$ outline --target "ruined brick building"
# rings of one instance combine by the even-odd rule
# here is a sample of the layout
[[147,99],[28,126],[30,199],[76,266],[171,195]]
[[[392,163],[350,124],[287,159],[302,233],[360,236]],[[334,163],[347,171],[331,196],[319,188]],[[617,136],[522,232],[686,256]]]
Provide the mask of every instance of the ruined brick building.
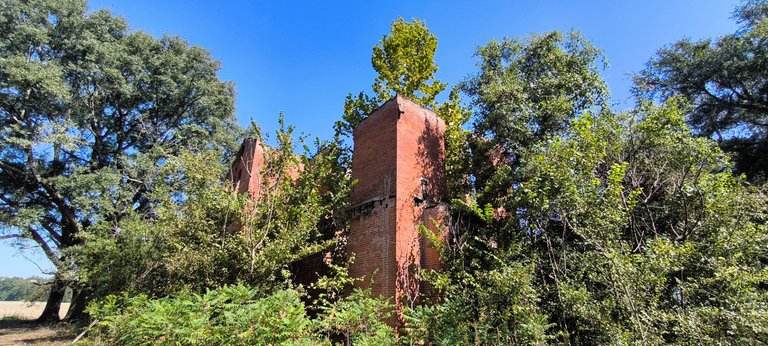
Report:
[[437,251],[426,238],[419,236],[418,225],[422,223],[433,231],[437,229],[434,221],[440,222],[446,209],[442,203],[446,196],[445,175],[444,123],[435,113],[397,95],[374,112],[354,130],[354,146],[351,175],[357,182],[352,191],[352,210],[347,252],[355,254],[355,261],[350,268],[350,274],[355,277],[373,277],[372,293],[394,298],[396,305],[412,303],[417,297],[420,282],[412,276],[417,268],[435,268],[440,264]]
[[[347,252],[355,257],[349,273],[354,277],[366,277],[360,284],[366,287],[370,286],[374,295],[393,297],[396,306],[411,305],[418,299],[421,282],[414,275],[418,268],[437,268],[439,264],[438,251],[429,240],[419,234],[419,224],[442,237],[443,222],[448,210],[443,202],[446,195],[445,172],[444,123],[434,112],[400,96],[395,96],[358,125],[353,134],[354,146],[351,173],[352,179],[358,181],[352,188]],[[265,146],[252,139],[244,142],[230,171],[230,178],[238,191],[257,197],[262,186],[259,173],[264,163]]]

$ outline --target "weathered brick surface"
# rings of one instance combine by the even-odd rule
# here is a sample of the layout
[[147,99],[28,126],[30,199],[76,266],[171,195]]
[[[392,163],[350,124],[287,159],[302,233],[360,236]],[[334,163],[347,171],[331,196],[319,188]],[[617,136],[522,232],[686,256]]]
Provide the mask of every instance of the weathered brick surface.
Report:
[[237,155],[228,173],[228,178],[232,183],[234,189],[238,192],[243,193],[248,192],[253,197],[257,196],[260,190],[261,170],[264,164],[265,158],[265,147],[261,142],[254,138],[245,138]]
[[437,235],[439,243],[436,244],[426,237],[422,237],[422,250],[420,259],[422,268],[433,269],[440,269],[440,264],[439,249],[435,246],[447,246],[446,242],[446,221],[449,216],[449,211],[447,205],[441,204],[431,208],[425,209],[421,221],[433,234]]
[[[446,195],[444,138],[445,124],[431,111],[397,95],[374,112],[354,130],[354,147],[351,174],[356,183],[352,190],[351,199],[352,205],[347,250],[356,259],[349,269],[352,277],[366,277],[361,286],[371,288],[374,295],[393,297],[396,306],[410,305],[418,299],[422,284],[414,275],[418,268],[439,268],[440,262],[436,245],[419,234],[418,227],[422,223],[442,241],[445,233],[444,221],[448,213],[444,201]],[[270,177],[260,174],[270,149],[254,139],[246,139],[228,175],[237,191],[247,192],[258,201],[265,180],[270,184]],[[314,266],[320,262],[320,255],[316,258],[297,262],[294,271],[299,282],[307,276],[316,277]],[[294,178],[302,168],[298,167],[288,174]]]
[[[269,161],[271,155],[278,155],[275,149],[264,144],[256,138],[245,138],[238,151],[238,153],[227,174],[227,178],[232,184],[233,189],[239,193],[248,193],[251,199],[258,203],[266,199],[268,194],[276,193],[274,187],[278,176],[286,177],[294,181],[298,179],[299,175],[304,169],[303,163],[299,162],[290,166],[283,172],[269,172],[266,168],[265,164]],[[235,223],[229,229],[236,231],[245,231],[240,223]]]
[[[418,224],[423,223],[430,229],[439,234],[445,213],[440,204],[445,197],[444,138],[445,124],[433,112],[397,95],[374,112],[355,129],[352,177],[358,181],[352,191],[352,205],[357,207],[354,211],[350,226],[348,252],[353,253],[356,259],[350,269],[351,276],[370,278],[374,272],[372,290],[374,294],[394,298],[396,305],[411,304],[418,299],[420,282],[413,276],[419,267],[439,267],[439,259],[436,249],[418,233]],[[431,220],[439,220],[437,225]]]
[[367,277],[363,284],[366,288],[373,279],[372,292],[377,295],[394,296],[394,282],[397,274],[395,256],[396,249],[394,228],[396,224],[396,209],[394,197],[396,193],[397,127],[399,112],[396,103],[390,102],[385,104],[357,127],[354,132],[354,148],[351,175],[357,182],[351,192],[351,203],[356,209],[350,221],[350,235],[348,239],[347,252],[355,256],[355,260],[350,269],[350,274],[354,277]]

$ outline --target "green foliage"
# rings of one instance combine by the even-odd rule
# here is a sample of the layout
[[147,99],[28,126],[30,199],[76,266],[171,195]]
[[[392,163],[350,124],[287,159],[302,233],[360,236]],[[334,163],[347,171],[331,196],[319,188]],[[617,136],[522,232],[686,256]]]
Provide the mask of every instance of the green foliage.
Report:
[[[305,155],[295,155],[294,150],[291,126],[285,126],[281,119],[281,128],[276,134],[279,146],[266,150],[265,163],[261,173],[262,186],[258,195],[245,199],[244,214],[240,222],[245,232],[245,247],[248,254],[248,277],[250,282],[262,282],[282,269],[289,263],[328,248],[333,244],[335,234],[345,226],[343,216],[339,213],[347,204],[351,183],[348,176],[338,163],[339,148],[331,143],[316,143],[316,152],[311,156],[307,147]],[[299,144],[304,144],[300,138]]]
[[[117,225],[127,218],[149,217],[155,213],[156,201],[149,196],[172,177],[159,176],[167,159],[184,151],[216,150],[219,154],[213,161],[221,161],[233,149],[235,137],[239,131],[234,123],[233,85],[216,77],[220,65],[203,49],[171,36],[156,39],[142,31],[130,30],[124,20],[104,11],[87,12],[85,0],[62,1],[3,1],[0,5],[0,35],[5,38],[0,44],[0,203],[0,223],[3,232],[36,242],[58,270],[52,290],[60,293],[66,285],[81,286],[71,272],[81,264],[65,259],[62,253],[87,241],[92,226]],[[49,318],[58,319],[56,309],[46,309]]]
[[94,224],[83,245],[68,253],[81,266],[77,273],[80,280],[93,287],[92,297],[101,297],[122,292],[163,296],[183,290],[200,292],[226,284],[245,282],[266,292],[280,289],[289,279],[289,264],[333,245],[336,227],[344,223],[333,213],[346,203],[349,178],[338,174],[335,148],[318,143],[317,152],[310,161],[307,155],[294,155],[294,141],[291,127],[283,127],[276,132],[279,146],[265,148],[264,168],[258,174],[263,184],[257,195],[235,193],[228,182],[222,182],[227,167],[216,160],[217,151],[186,152],[166,160],[157,177],[167,177],[154,188],[149,196],[156,204],[152,215],[133,213],[116,224],[108,222]]
[[[32,277],[28,278],[8,277],[0,277],[0,301],[45,301],[48,297],[48,291],[46,290],[52,281],[46,278]],[[71,293],[63,300],[67,302],[71,300]]]
[[496,203],[493,199],[505,194],[513,182],[522,179],[515,170],[520,165],[520,155],[525,149],[566,131],[571,120],[589,110],[598,109],[605,104],[607,89],[598,71],[605,66],[601,51],[593,46],[576,31],[564,35],[558,31],[541,35],[534,35],[523,41],[514,39],[494,40],[477,50],[479,72],[461,84],[462,90],[471,97],[474,112],[473,137],[470,143],[472,155],[472,173],[476,179],[475,186],[481,203],[491,202]]
[[[468,139],[469,133],[464,127],[470,119],[471,110],[462,104],[458,88],[454,86],[445,102],[440,103],[436,101],[437,96],[446,89],[447,84],[435,79],[435,74],[438,68],[434,60],[437,43],[436,36],[429,31],[425,22],[417,19],[407,22],[400,18],[392,22],[391,32],[383,37],[379,44],[373,47],[372,64],[377,76],[372,86],[373,97],[361,91],[356,97],[349,93],[346,97],[342,119],[335,124],[337,142],[344,137],[350,138],[355,127],[388,100],[397,95],[407,98],[423,106],[433,109],[446,123],[446,171],[448,178],[448,190],[451,197],[460,197],[469,192],[470,187],[465,175],[469,168],[468,157],[469,152]],[[351,167],[351,150],[342,144],[338,144],[343,149],[340,153],[340,161],[347,167]]]
[[11,278],[4,277],[0,279],[0,301],[13,301],[38,300],[32,298],[39,289],[39,287],[36,283],[45,281],[45,279],[35,278],[24,279],[15,277]]
[[435,96],[445,89],[445,84],[433,79],[437,68],[434,62],[434,53],[437,47],[437,39],[428,29],[425,22],[415,19],[409,23],[400,18],[392,23],[390,35],[384,37],[380,42],[380,46],[374,46],[371,62],[378,75],[373,86],[373,90],[379,103],[387,100],[398,94],[412,99],[422,105],[431,107],[435,105]]
[[[82,281],[93,286],[92,296],[101,299],[90,311],[103,322],[99,334],[91,338],[92,342],[128,344],[143,343],[192,344],[315,344],[330,342],[324,338],[342,338],[362,344],[394,344],[394,331],[382,321],[390,315],[393,307],[384,300],[370,297],[370,291],[356,291],[350,296],[341,297],[351,282],[344,268],[330,264],[335,270],[334,276],[322,278],[318,283],[322,298],[307,308],[299,298],[303,295],[290,282],[289,264],[334,245],[336,232],[345,222],[336,212],[348,203],[349,177],[339,167],[337,146],[318,142],[315,154],[296,155],[295,143],[303,144],[303,138],[295,140],[292,127],[284,125],[281,117],[281,127],[276,133],[278,147],[264,147],[264,165],[259,175],[262,187],[253,194],[236,194],[228,182],[222,182],[226,166],[216,163],[214,150],[197,153],[186,152],[165,161],[160,176],[167,177],[163,185],[153,190],[156,207],[151,217],[136,212],[116,225],[107,223],[93,225],[88,242],[68,253],[84,266],[77,272]],[[320,312],[314,320],[307,311]],[[279,324],[285,329],[270,330]]]
[[406,308],[403,341],[408,344],[427,344],[431,342],[442,345],[457,344],[544,344],[552,338],[547,332],[551,325],[538,305],[539,297],[534,285],[534,267],[531,260],[525,258],[524,243],[516,239],[514,244],[499,242],[504,231],[491,204],[479,207],[474,200],[467,202],[455,199],[450,224],[450,239],[447,245],[423,227],[421,233],[441,248],[442,267],[439,271],[425,270],[419,274],[431,284],[432,296],[425,295],[426,300],[414,308]]
[[[395,345],[394,330],[383,322],[394,308],[386,300],[370,297],[370,291],[357,289],[343,297],[335,294],[325,295],[311,306],[306,306],[302,300],[303,294],[294,289],[281,289],[265,295],[260,289],[238,284],[210,290],[201,295],[186,290],[164,298],[150,299],[145,293],[134,296],[124,294],[120,296],[111,295],[89,306],[89,312],[98,322],[95,328],[89,332],[87,343],[100,344],[143,345],[147,344],[174,345],[241,345],[245,344],[268,345],[284,344],[299,345],[311,345],[328,344],[340,340],[347,345]],[[334,276],[322,278],[318,287],[332,293],[348,287],[351,282],[344,267],[334,266]],[[313,318],[306,312],[311,309],[321,311]]]
[[243,285],[234,285],[212,290],[202,295],[186,292],[162,299],[149,299],[144,295],[133,297],[110,296],[100,304],[92,305],[89,309],[92,316],[99,321],[98,326],[91,337],[91,342],[97,343],[131,345],[274,345],[278,344],[309,345],[317,344],[312,328],[312,323],[305,313],[305,308],[296,290],[282,290],[268,296],[259,298],[258,292]]
[[683,39],[659,50],[656,57],[650,60],[644,70],[635,76],[635,93],[641,96],[665,100],[677,95],[685,97],[693,106],[688,115],[689,122],[698,135],[716,139],[725,151],[733,153],[737,171],[747,174],[751,179],[764,179],[768,172],[768,161],[765,154],[768,150],[768,81],[765,77],[765,68],[768,63],[768,3],[763,0],[744,1],[736,10],[733,17],[742,25],[737,32],[716,38],[697,41]]
[[766,283],[768,279],[768,238],[766,196],[763,189],[753,186],[729,172],[730,162],[712,140],[694,137],[683,119],[688,107],[678,98],[658,107],[645,103],[629,114],[584,114],[573,120],[567,131],[522,152],[520,174],[526,178],[503,196],[506,214],[489,205],[481,208],[474,199],[454,202],[448,246],[442,248],[443,270],[421,273],[432,284],[436,294],[418,307],[406,311],[405,341],[414,344],[535,344],[554,343],[577,344],[684,344],[763,343],[768,341]]
[[556,326],[558,340],[572,343],[722,343],[731,340],[766,340],[765,319],[760,317],[768,302],[764,287],[767,272],[764,249],[768,244],[765,222],[765,196],[728,171],[729,163],[713,141],[693,137],[684,122],[685,106],[675,99],[660,107],[642,105],[635,114],[616,116],[605,114],[597,116],[586,115],[573,122],[573,133],[536,147],[525,157],[527,175],[533,178],[521,184],[515,195],[518,213],[512,221],[531,242],[531,256],[535,261],[542,310]]
[[[765,188],[731,173],[731,159],[709,137],[717,137],[755,183],[765,135],[763,108],[766,4],[758,0],[745,2],[736,12],[744,28],[717,41],[681,42],[662,52],[637,79],[639,88],[649,86],[666,101],[658,106],[642,100],[634,111],[614,115],[605,105],[607,90],[598,73],[604,65],[602,54],[579,34],[554,32],[519,40],[493,41],[477,50],[479,72],[451,91],[445,103],[435,101],[447,85],[434,79],[437,40],[422,21],[397,20],[373,51],[372,64],[377,73],[372,95],[348,95],[333,143],[315,142],[312,150],[281,119],[275,147],[266,147],[259,191],[241,196],[224,179],[237,130],[232,117],[232,86],[216,78],[218,64],[203,50],[174,37],[152,38],[104,11],[87,14],[83,1],[2,2],[0,13],[0,97],[0,225],[5,237],[28,238],[38,243],[61,272],[53,279],[50,303],[56,303],[67,284],[97,301],[89,310],[98,323],[86,342],[112,344],[431,344],[768,344],[768,206]],[[349,202],[349,149],[341,142],[367,115],[397,93],[433,109],[446,123],[446,164],[449,193],[454,202],[447,237],[441,238],[421,225],[421,234],[441,250],[442,268],[417,273],[429,282],[419,304],[404,308],[404,315],[395,317],[392,302],[355,287],[344,266],[328,263],[331,272],[307,288],[291,284],[289,266],[305,256],[337,246],[346,226],[343,211]],[[401,317],[405,320],[398,339],[387,322]],[[462,105],[459,90],[472,97],[472,110]],[[247,132],[263,141],[257,126]],[[700,136],[693,137],[685,116]],[[473,129],[465,128],[474,115]]]
[[472,344],[545,344],[551,337],[546,334],[550,326],[546,315],[542,314],[536,304],[538,297],[531,282],[533,274],[533,266],[509,261],[498,261],[495,269],[487,270],[466,267],[460,271],[449,271],[443,274],[431,273],[431,280],[440,291],[443,300],[438,304],[423,304],[405,312],[404,342],[411,344],[427,344],[431,342],[441,345]]
[[221,178],[224,174],[224,165],[216,164],[216,152],[209,151],[198,154],[186,153],[167,160],[158,176],[169,178],[151,192],[150,196],[157,205],[152,217],[139,213],[132,213],[116,224],[108,222],[93,224],[91,232],[84,236],[84,244],[68,252],[73,261],[80,265],[77,274],[80,281],[92,288],[92,297],[102,297],[124,291],[134,294],[141,292],[152,295],[166,295],[184,289],[202,291],[206,288],[234,281],[245,258],[242,254],[244,243],[240,234],[229,231],[227,227],[241,216],[244,199],[232,193],[229,187],[222,185]]
[[370,289],[364,290],[356,288],[346,296],[330,305],[320,307],[321,312],[318,316],[317,325],[320,331],[326,334],[329,339],[336,335],[341,335],[347,345],[357,344],[362,345],[395,345],[395,334],[393,328],[384,323],[392,316],[394,308],[387,300],[372,297]]
[[471,109],[462,104],[458,86],[454,87],[449,94],[448,100],[437,107],[436,112],[439,117],[444,120],[446,125],[445,135],[445,159],[446,181],[449,199],[462,198],[467,194],[471,194],[472,188],[471,184],[468,178],[470,170],[472,153],[469,145],[472,132],[464,128],[471,118]]
[[447,85],[434,79],[434,75],[437,70],[437,66],[434,62],[434,56],[437,45],[437,39],[428,29],[425,22],[415,19],[411,22],[406,22],[400,18],[392,22],[390,34],[384,36],[378,45],[374,47],[371,61],[374,69],[378,74],[372,87],[375,95],[369,96],[362,92],[354,98],[352,94],[347,94],[342,120],[336,123],[336,130],[339,135],[346,136],[351,136],[355,127],[382,104],[398,94],[427,107],[436,107],[435,98]]
[[[389,300],[378,297],[372,297],[370,289],[352,288],[356,281],[363,280],[349,277],[346,267],[330,264],[331,276],[324,276],[317,281],[315,288],[321,291],[313,305],[320,311],[315,321],[318,330],[330,339],[342,339],[345,345],[357,344],[364,345],[395,345],[395,332],[385,321],[391,320],[394,307]],[[350,263],[355,259],[350,259]]]

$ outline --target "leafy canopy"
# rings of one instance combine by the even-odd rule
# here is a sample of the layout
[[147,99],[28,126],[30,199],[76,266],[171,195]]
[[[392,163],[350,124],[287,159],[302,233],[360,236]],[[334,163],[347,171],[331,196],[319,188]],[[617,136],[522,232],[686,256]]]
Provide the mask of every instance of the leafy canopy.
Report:
[[378,74],[372,86],[375,95],[370,96],[362,92],[355,96],[348,94],[346,98],[342,120],[335,124],[337,132],[341,135],[350,137],[355,127],[382,104],[398,94],[425,106],[435,108],[435,97],[446,88],[446,84],[433,79],[438,66],[434,63],[434,56],[437,45],[437,39],[428,29],[425,22],[415,19],[411,22],[406,22],[400,18],[392,23],[390,34],[384,36],[376,47],[374,46],[371,61],[373,68]]
[[[467,192],[469,188],[466,180],[461,177],[466,175],[468,152],[467,139],[468,133],[464,127],[470,119],[470,110],[462,104],[458,88],[452,88],[446,101],[440,103],[435,99],[447,88],[447,84],[435,79],[435,74],[438,68],[434,60],[437,43],[436,36],[430,32],[424,21],[415,19],[411,22],[406,22],[400,17],[392,23],[390,33],[382,38],[378,45],[374,46],[371,61],[377,76],[372,86],[374,95],[370,96],[362,92],[355,96],[348,94],[345,101],[342,119],[335,124],[337,136],[351,138],[355,127],[383,104],[396,95],[400,95],[434,111],[446,124],[445,142],[446,150],[446,171],[448,178],[448,191],[451,196],[459,196]],[[341,152],[343,164],[347,166],[351,164],[351,151],[349,147],[341,146],[345,149]]]
[[[157,202],[149,196],[152,191],[166,182],[161,169],[167,159],[185,150],[216,149],[220,154],[217,161],[232,150],[238,130],[233,117],[233,84],[219,80],[216,74],[220,66],[207,51],[173,36],[157,39],[141,31],[130,31],[124,20],[105,11],[87,12],[85,0],[18,2],[11,0],[0,4],[0,86],[0,232],[35,242],[54,264],[58,273],[44,318],[57,319],[58,303],[67,284],[76,285],[78,279],[71,275],[78,263],[65,260],[65,249],[82,244],[92,225],[102,223],[116,224],[133,213],[153,215]],[[83,306],[76,300],[74,307]]]
[[645,103],[629,114],[585,114],[573,120],[566,133],[536,145],[523,153],[521,171],[528,178],[504,197],[513,212],[504,217],[495,217],[492,209],[468,205],[454,210],[452,237],[443,251],[444,271],[427,274],[439,292],[436,304],[426,304],[409,313],[409,335],[417,340],[438,340],[447,344],[510,344],[551,342],[577,344],[704,344],[765,342],[768,335],[764,310],[768,303],[765,287],[768,271],[765,192],[729,172],[730,162],[711,139],[693,137],[683,119],[688,107],[677,98],[657,107]]
[[750,0],[737,7],[733,17],[742,25],[737,32],[714,39],[697,40],[683,39],[659,50],[656,57],[651,59],[644,70],[634,76],[636,95],[663,100],[679,95],[687,99],[693,106],[686,119],[698,135],[716,139],[724,150],[733,154],[737,171],[746,174],[753,179],[763,179],[768,173],[768,160],[765,154],[768,150],[768,80],[765,73],[768,62],[768,3],[763,0]]
[[607,88],[600,75],[600,69],[605,67],[602,52],[576,32],[571,32],[565,35],[558,31],[532,36],[524,40],[513,39],[495,40],[477,50],[479,72],[462,83],[460,88],[471,98],[474,122],[472,127],[473,137],[469,144],[472,152],[472,174],[476,180],[474,184],[482,204],[501,194],[521,177],[514,171],[520,163],[520,156],[526,149],[567,131],[571,120],[590,110],[598,110],[606,104]]

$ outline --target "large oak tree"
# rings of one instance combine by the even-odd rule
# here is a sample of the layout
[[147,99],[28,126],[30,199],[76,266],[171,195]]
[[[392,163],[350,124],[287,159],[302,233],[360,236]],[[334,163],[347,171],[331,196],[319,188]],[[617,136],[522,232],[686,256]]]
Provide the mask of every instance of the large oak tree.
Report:
[[87,291],[72,274],[78,264],[66,256],[68,249],[82,243],[92,224],[112,221],[115,225],[128,214],[143,213],[151,216],[153,204],[147,193],[165,180],[158,173],[166,158],[182,150],[217,148],[225,152],[236,132],[233,114],[233,85],[216,77],[219,65],[206,50],[172,36],[155,38],[143,32],[130,30],[124,20],[105,11],[88,12],[85,1],[9,1],[0,2],[0,90],[0,230],[3,236],[30,239],[38,244],[57,269],[49,300],[40,320],[57,320],[60,303],[66,287],[71,285],[77,292],[69,315],[80,313]]

